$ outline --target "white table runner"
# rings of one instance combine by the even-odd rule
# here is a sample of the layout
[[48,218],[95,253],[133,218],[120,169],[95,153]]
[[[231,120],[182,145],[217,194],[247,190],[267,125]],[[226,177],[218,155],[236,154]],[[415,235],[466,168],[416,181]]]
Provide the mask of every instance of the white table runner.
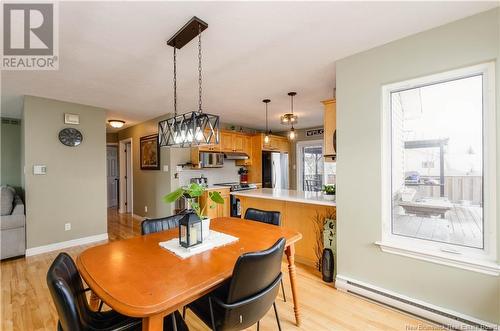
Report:
[[187,258],[192,256],[209,250],[214,248],[230,244],[239,240],[238,238],[227,234],[214,231],[210,229],[210,233],[207,239],[206,239],[200,244],[196,246],[189,248],[185,248],[179,245],[179,238],[175,238],[164,242],[160,242],[159,244],[162,248],[166,249],[171,252],[183,259]]

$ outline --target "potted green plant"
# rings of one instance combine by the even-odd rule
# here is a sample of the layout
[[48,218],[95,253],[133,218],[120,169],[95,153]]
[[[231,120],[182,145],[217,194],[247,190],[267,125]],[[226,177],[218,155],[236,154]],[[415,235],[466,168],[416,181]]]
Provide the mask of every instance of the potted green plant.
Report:
[[[187,212],[194,212],[202,222],[203,241],[209,236],[210,223],[210,218],[204,215],[207,205],[200,207],[199,199],[206,190],[205,186],[196,183],[192,183],[188,186],[184,186],[164,196],[163,199],[166,203],[173,203],[181,198],[186,199]],[[210,209],[215,208],[215,204],[224,204],[224,200],[218,191],[210,191],[208,194],[209,201],[214,202],[207,204]]]
[[324,185],[323,188],[324,196],[325,200],[334,201],[335,201],[336,197],[336,188],[335,184],[332,184],[328,185]]

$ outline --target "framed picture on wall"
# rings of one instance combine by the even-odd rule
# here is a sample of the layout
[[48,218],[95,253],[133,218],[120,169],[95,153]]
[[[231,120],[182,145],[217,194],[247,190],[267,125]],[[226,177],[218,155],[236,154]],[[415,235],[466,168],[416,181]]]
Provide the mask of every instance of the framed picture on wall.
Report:
[[160,170],[160,149],[158,143],[158,134],[146,136],[140,138],[140,158],[141,170]]

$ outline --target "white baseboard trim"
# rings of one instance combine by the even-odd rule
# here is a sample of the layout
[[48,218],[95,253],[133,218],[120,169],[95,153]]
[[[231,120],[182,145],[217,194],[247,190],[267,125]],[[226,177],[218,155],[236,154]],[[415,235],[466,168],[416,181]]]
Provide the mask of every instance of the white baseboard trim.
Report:
[[483,329],[499,330],[499,325],[484,321],[461,313],[430,304],[426,302],[408,297],[376,286],[341,275],[337,275],[335,285],[337,289],[341,291],[353,293],[414,315],[437,323],[451,329],[464,330]]
[[88,244],[101,241],[108,240],[108,233],[104,233],[96,235],[85,237],[57,243],[41,246],[26,249],[25,256],[31,256],[49,252],[75,246]]

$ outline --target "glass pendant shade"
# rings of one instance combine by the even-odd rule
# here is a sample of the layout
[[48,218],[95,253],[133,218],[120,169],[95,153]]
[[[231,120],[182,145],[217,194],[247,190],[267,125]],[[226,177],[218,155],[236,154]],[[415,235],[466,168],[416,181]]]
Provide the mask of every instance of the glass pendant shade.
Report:
[[298,116],[291,113],[287,113],[287,114],[282,115],[280,119],[281,119],[281,124],[284,125],[290,125],[298,123]]
[[189,147],[210,144],[219,144],[220,132],[219,128],[220,124],[219,120],[219,116],[210,114],[194,111],[174,116],[159,122],[158,126],[159,138],[159,147]]
[[294,128],[293,125],[288,135],[289,139],[291,140],[295,140],[296,137],[296,133]]
[[269,144],[270,140],[270,138],[268,134],[266,134],[264,138],[264,142],[265,144]]

